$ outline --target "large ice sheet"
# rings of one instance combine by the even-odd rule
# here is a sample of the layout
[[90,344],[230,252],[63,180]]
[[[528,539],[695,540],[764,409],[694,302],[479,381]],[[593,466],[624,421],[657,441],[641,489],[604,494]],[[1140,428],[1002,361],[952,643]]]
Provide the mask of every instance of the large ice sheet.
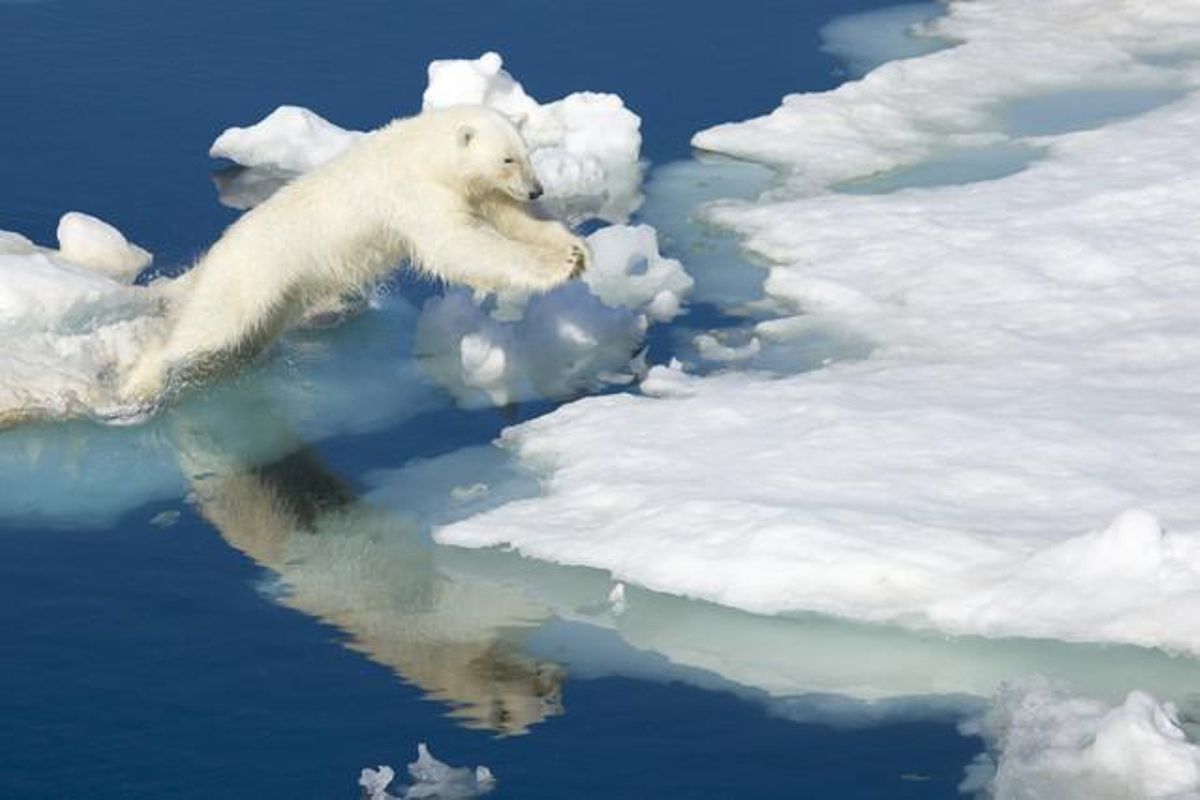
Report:
[[[577,92],[552,102],[539,105],[503,67],[501,56],[491,51],[474,60],[437,60],[428,65],[429,81],[423,96],[423,108],[438,108],[459,104],[486,104],[506,115],[516,124],[529,145],[534,168],[546,191],[540,203],[553,215],[574,223],[593,218],[624,223],[641,203],[640,120],[616,94]],[[308,171],[348,148],[362,132],[343,129],[304,107],[281,106],[261,121],[245,128],[233,127],[223,132],[211,146],[210,155],[230,160],[255,171],[221,183],[225,203],[242,209],[259,196],[254,187],[262,176],[269,182]]]
[[795,166],[801,177],[758,201],[718,204],[708,217],[745,235],[750,248],[774,264],[764,288],[787,317],[758,323],[762,335],[799,346],[815,319],[847,327],[875,343],[869,358],[779,380],[737,372],[704,379],[659,366],[641,386],[646,395],[586,399],[505,433],[504,442],[542,480],[545,496],[513,502],[440,529],[439,541],[470,546],[508,545],[537,558],[598,567],[649,587],[765,613],[808,611],[959,633],[1123,642],[1200,653],[1200,492],[1200,443],[1193,434],[1200,369],[1199,160],[1192,142],[1200,111],[1195,93],[1131,120],[1040,140],[1047,157],[1018,174],[985,182],[858,197],[831,195],[822,186],[929,156],[947,145],[1001,137],[992,109],[1022,93],[1102,81],[1126,86],[1197,85],[1200,75],[1189,60],[1141,57],[1200,45],[1200,5],[1143,6],[1098,0],[1051,4],[1011,2],[953,3],[937,30],[965,41],[955,48],[888,65],[832,93],[791,99],[768,121],[717,129],[700,144]]

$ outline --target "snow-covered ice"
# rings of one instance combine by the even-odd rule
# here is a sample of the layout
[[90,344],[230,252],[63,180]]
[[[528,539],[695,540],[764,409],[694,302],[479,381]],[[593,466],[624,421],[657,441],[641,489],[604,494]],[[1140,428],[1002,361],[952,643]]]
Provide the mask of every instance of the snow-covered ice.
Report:
[[63,216],[58,227],[59,249],[38,246],[18,234],[0,231],[0,397],[0,428],[33,419],[64,417],[88,412],[111,401],[112,377],[135,357],[143,344],[162,326],[163,300],[151,289],[127,285],[152,260],[149,253],[128,241],[115,227],[86,214],[71,212]]
[[[295,447],[295,436],[314,442],[336,434],[378,431],[443,403],[411,357],[418,310],[397,294],[383,294],[373,302],[374,309],[333,331],[286,336],[270,359],[233,380],[188,393],[149,422],[134,426],[97,425],[91,420],[56,421],[4,430],[0,438],[0,465],[5,491],[0,492],[0,521],[14,525],[104,527],[140,504],[182,495],[184,483],[176,464],[180,421],[203,419],[215,438],[232,442],[246,463],[264,463]],[[151,333],[159,317],[107,318],[96,308],[110,302],[122,313],[134,314],[148,298],[139,287],[124,287],[96,273],[39,261],[48,257],[39,254],[34,261],[21,263],[11,283],[0,282],[0,297],[12,296],[26,315],[9,324],[0,313],[0,337],[4,380],[0,382],[0,415],[14,423],[34,418],[86,415],[90,409],[82,400],[97,389],[95,372]],[[264,407],[289,423],[288,437],[260,423]],[[67,307],[35,303],[27,294],[38,288]],[[48,270],[45,283],[34,282],[35,268]],[[111,385],[105,374],[98,384],[101,391]],[[98,286],[95,301],[83,290]]]
[[999,693],[989,714],[979,722],[964,726],[968,732],[982,734],[989,746],[989,753],[969,766],[961,791],[994,800],[1035,800],[1043,797],[1058,800],[1148,800],[1152,798],[1200,798],[1200,747],[1187,739],[1172,704],[1159,702],[1151,695],[1135,690],[1116,706],[1069,693],[1044,680],[1034,679],[1012,684]]
[[953,3],[928,29],[960,45],[884,66],[832,92],[791,97],[772,116],[703,132],[697,145],[788,167],[783,182],[755,201],[718,202],[705,216],[742,234],[751,251],[771,264],[763,287],[777,318],[755,324],[777,344],[802,346],[814,323],[849,329],[873,343],[869,356],[784,378],[743,372],[704,377],[662,367],[650,369],[641,395],[588,398],[505,432],[502,442],[542,481],[543,496],[518,500],[440,528],[439,542],[469,546],[506,545],[535,558],[607,569],[619,580],[763,613],[814,612],[956,633],[1128,643],[1200,654],[1200,442],[1194,435],[1200,368],[1200,161],[1193,143],[1200,116],[1200,95],[1193,92],[1139,116],[1033,141],[1046,155],[1015,174],[979,182],[864,196],[836,195],[831,185],[970,147],[1013,140],[1004,129],[1004,104],[1040,94],[1090,88],[1186,89],[1200,84],[1196,61],[1165,54],[1200,52],[1200,5],[1193,2],[1150,6],[1095,0],[1048,4],[1016,0]]
[[[422,108],[437,108],[459,104],[486,104],[511,118],[529,144],[533,166],[546,191],[540,204],[552,214],[574,223],[595,217],[610,222],[625,222],[641,203],[640,119],[613,93],[577,92],[552,102],[539,105],[503,67],[501,56],[491,51],[474,60],[438,60],[430,63]],[[305,108],[284,105],[253,126],[228,128],[214,143],[209,153],[265,174],[268,181],[308,171],[345,150],[362,132],[343,129]],[[238,182],[224,184],[223,201],[241,209],[254,197],[255,174],[243,174]]]
[[78,212],[69,212],[61,217],[56,233],[59,244],[59,255],[70,262],[86,266],[124,283],[130,283],[152,262],[152,255],[144,249],[129,242],[121,232],[107,223],[92,216]]
[[[528,645],[530,654],[565,664],[572,676],[621,675],[645,680],[678,681],[735,694],[767,706],[775,714],[795,719],[815,719],[840,725],[868,723],[885,717],[938,718],[977,712],[984,699],[1015,675],[1044,674],[1070,683],[1090,695],[1115,703],[1135,685],[1165,697],[1182,698],[1200,678],[1200,662],[1141,648],[1074,644],[1030,639],[949,638],[933,632],[915,633],[892,626],[855,624],[813,615],[787,617],[751,614],[724,606],[691,601],[624,583],[615,597],[613,579],[603,570],[563,567],[500,550],[445,547],[436,549],[436,565],[445,582],[494,593],[493,609],[507,606],[500,598],[515,592],[526,599],[526,619],[542,621]],[[538,495],[538,483],[495,448],[479,446],[369,474],[365,481],[373,488],[363,500],[423,528],[437,526]],[[335,576],[343,598],[361,583],[356,573],[328,563],[312,567],[311,574]],[[364,536],[376,554],[362,554],[365,562],[380,562],[389,550],[385,539]]]
[[417,327],[417,355],[425,369],[464,406],[499,405],[539,398],[560,398],[588,389],[631,383],[644,370],[637,355],[650,323],[668,321],[678,315],[693,282],[678,261],[660,255],[654,230],[647,226],[612,225],[587,236],[595,261],[581,279],[545,294],[477,299],[465,290],[453,290],[425,302]]
[[[957,43],[951,48],[918,57],[886,62],[860,80],[846,83],[831,92],[789,95],[778,109],[758,119],[722,125],[697,133],[692,144],[703,149],[790,167],[790,180],[797,189],[816,190],[825,185],[919,162],[952,148],[968,148],[1003,141],[1002,118],[1006,102],[1072,88],[1133,89],[1184,88],[1192,79],[1162,63],[1162,54],[1194,51],[1197,35],[1196,7],[1193,1],[1149,5],[1096,0],[1045,3],[1038,0],[982,0],[978,2],[950,2],[944,15],[920,27],[920,35]],[[1068,116],[1073,109],[1060,103],[1058,112]]]
[[232,160],[247,166],[266,167],[298,173],[306,172],[338,155],[354,143],[363,133],[344,129],[328,121],[309,109],[283,104],[259,122],[247,127],[231,127],[220,134],[210,147],[210,156]]

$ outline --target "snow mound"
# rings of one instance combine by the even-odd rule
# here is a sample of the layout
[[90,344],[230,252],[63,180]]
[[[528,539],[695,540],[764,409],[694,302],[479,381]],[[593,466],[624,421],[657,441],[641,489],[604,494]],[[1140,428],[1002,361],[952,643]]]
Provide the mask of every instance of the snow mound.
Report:
[[1200,796],[1200,747],[1186,739],[1173,706],[1138,690],[1130,693],[1123,703],[1114,707],[1099,701],[1068,695],[1041,680],[1010,686],[1001,692],[987,718],[966,730],[983,734],[991,752],[968,767],[962,791],[999,800],[1033,800],[1040,797],[1061,800],[1146,800],[1150,798],[1192,798]]
[[41,253],[95,272],[121,283],[132,283],[141,271],[151,264],[153,257],[148,251],[128,241],[118,229],[98,218],[78,211],[70,211],[61,216],[57,229],[58,249],[40,246],[18,233],[0,230],[0,255],[26,256]]
[[[719,202],[705,216],[742,234],[750,250],[773,264],[763,287],[778,318],[759,322],[754,335],[775,347],[803,347],[814,325],[828,325],[871,343],[868,357],[778,379],[747,371],[700,378],[681,368],[655,367],[642,385],[643,394],[584,399],[504,433],[502,442],[541,480],[545,496],[517,501],[440,528],[438,541],[464,546],[509,546],[530,557],[609,570],[618,580],[762,613],[814,612],[955,633],[1129,643],[1200,654],[1200,493],[1195,386],[1200,385],[1200,159],[1192,142],[1200,117],[1197,92],[1130,120],[1040,139],[1047,155],[1023,171],[995,180],[864,196],[833,195],[827,184],[923,157],[958,136],[994,138],[992,108],[1024,92],[1100,80],[1123,84],[1200,86],[1200,65],[1168,49],[1200,53],[1200,8],[1193,3],[1144,8],[1107,0],[1054,4],[984,0],[953,4],[935,30],[964,40],[960,46],[885,66],[833,92],[791,99],[773,121],[730,127],[702,140],[731,152],[795,165],[799,178],[753,202]],[[696,346],[735,365],[738,351],[704,339]]]
[[131,283],[152,261],[152,255],[144,249],[129,242],[121,232],[111,225],[90,215],[75,211],[62,215],[57,230],[60,256],[68,261],[88,267],[124,283]]
[[[502,66],[501,56],[488,52],[477,60],[436,60],[429,64],[429,82],[423,96],[423,109],[462,104],[485,104],[510,117],[530,146],[533,166],[546,191],[540,203],[552,214],[574,224],[591,218],[624,223],[641,203],[640,120],[616,95],[581,91],[547,104],[538,104]],[[261,195],[258,184],[278,183],[280,172],[299,174],[312,169],[347,149],[362,132],[343,129],[305,108],[282,106],[252,127],[227,129],[215,141],[209,153],[266,174],[261,182],[253,175],[242,174],[220,186],[225,203],[241,208]]]
[[655,229],[647,225],[627,226],[614,225],[592,233],[587,240],[594,257],[594,264],[583,276],[583,280],[593,294],[611,307],[626,307],[642,311],[653,321],[669,321],[680,313],[683,298],[690,292],[694,282],[678,261],[660,255]]
[[489,106],[504,114],[519,124],[535,113],[540,105],[524,91],[523,86],[504,70],[501,55],[489,51],[476,60],[452,59],[432,61],[428,67],[428,83],[422,97],[422,108],[441,108],[455,105],[480,104]]
[[693,282],[678,262],[660,255],[654,230],[648,226],[615,226],[600,230],[587,237],[595,262],[582,279],[541,295],[500,297],[497,302],[472,297],[467,291],[453,290],[426,302],[417,325],[417,354],[426,370],[464,406],[499,405],[538,398],[560,398],[587,389],[631,383],[643,370],[636,355],[650,322],[668,321],[677,315]]
[[301,173],[308,171],[340,154],[362,136],[361,132],[346,130],[326,120],[314,112],[303,107],[283,105],[251,127],[230,127],[219,135],[210,148],[210,157],[227,159],[245,165]]
[[444,800],[462,800],[486,794],[495,787],[495,778],[486,766],[478,766],[473,769],[452,767],[440,761],[431,755],[425,742],[418,745],[418,759],[407,766],[414,783],[404,788],[404,793],[399,795],[390,794],[387,790],[396,775],[392,767],[382,766],[375,770],[368,768],[362,770],[359,781],[365,800],[417,800],[421,798]]

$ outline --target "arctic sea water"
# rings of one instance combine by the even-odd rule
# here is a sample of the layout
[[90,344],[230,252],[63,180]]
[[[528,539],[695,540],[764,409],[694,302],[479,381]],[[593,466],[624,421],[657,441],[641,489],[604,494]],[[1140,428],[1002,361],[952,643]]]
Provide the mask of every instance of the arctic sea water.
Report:
[[[567,397],[537,399],[500,409],[464,410],[417,365],[406,361],[418,308],[438,290],[401,277],[373,312],[331,331],[300,334],[250,378],[194,398],[170,421],[124,430],[74,423],[0,433],[0,586],[4,623],[0,646],[0,797],[351,797],[361,767],[411,762],[421,741],[450,764],[487,764],[499,779],[495,797],[952,797],[980,743],[957,728],[1002,678],[1032,671],[1069,676],[1101,694],[1130,686],[1178,686],[1196,677],[1191,665],[1138,650],[923,636],[826,620],[760,617],[629,588],[617,603],[606,575],[530,562],[510,553],[433,547],[428,525],[538,489],[488,444],[506,425],[542,414]],[[691,313],[648,333],[650,361],[691,356],[696,333],[713,332],[721,347],[738,348],[762,282],[732,241],[691,224],[688,212],[703,200],[758,193],[772,178],[760,167],[689,160],[688,137],[703,127],[764,112],[788,91],[825,89],[881,60],[930,48],[899,33],[937,8],[911,5],[821,30],[832,18],[887,7],[881,2],[756,0],[735,10],[727,3],[376,2],[45,2],[0,3],[0,103],[17,123],[0,127],[0,227],[50,242],[59,213],[75,207],[111,220],[168,266],[194,258],[235,215],[217,202],[205,152],[221,128],[257,119],[282,102],[306,105],[341,123],[365,129],[417,109],[428,61],[498,50],[529,91],[548,99],[582,88],[613,91],[643,117],[644,154],[652,163],[642,216],[697,279]],[[1023,149],[849,187],[846,191],[878,191],[1007,175],[1037,154]],[[865,354],[865,345],[831,331],[814,334],[810,346],[754,355],[757,367],[790,371]],[[255,564],[271,546],[254,526],[296,523],[305,559],[275,574]],[[247,523],[236,512],[259,501],[270,518]],[[187,482],[172,448],[187,441]],[[1029,126],[1044,110],[1015,111]]]

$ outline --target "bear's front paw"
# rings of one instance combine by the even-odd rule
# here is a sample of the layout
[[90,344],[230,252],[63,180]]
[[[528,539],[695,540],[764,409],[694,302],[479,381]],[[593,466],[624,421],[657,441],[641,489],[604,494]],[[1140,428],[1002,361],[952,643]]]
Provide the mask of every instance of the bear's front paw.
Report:
[[579,277],[590,265],[590,254],[586,246],[582,242],[578,243],[574,243],[570,246],[567,260],[569,269],[568,274],[568,279],[573,279]]

